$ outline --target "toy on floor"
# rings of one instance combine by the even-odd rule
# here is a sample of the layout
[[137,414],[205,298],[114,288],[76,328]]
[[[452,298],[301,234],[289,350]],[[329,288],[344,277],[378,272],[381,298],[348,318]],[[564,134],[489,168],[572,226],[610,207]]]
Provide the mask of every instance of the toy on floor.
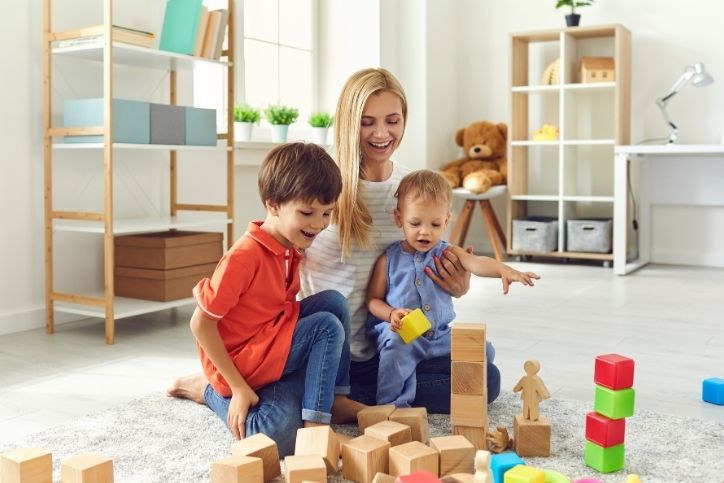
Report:
[[25,481],[52,481],[52,455],[50,451],[39,448],[21,448],[1,454],[0,455],[0,481],[11,483],[21,483]]
[[559,135],[559,130],[556,126],[548,124],[544,124],[540,129],[536,130],[533,134],[533,141],[554,141],[558,139]]
[[490,468],[490,452],[483,450],[478,450],[475,455],[474,465],[475,467],[475,472],[473,480],[474,483],[493,483],[493,479]]
[[500,453],[509,449],[512,449],[513,445],[513,440],[509,436],[508,429],[504,426],[497,426],[495,431],[489,432],[486,438],[489,444],[489,451],[496,453]]
[[542,380],[537,374],[540,370],[540,363],[536,360],[529,360],[524,363],[524,369],[526,373],[513,388],[513,392],[520,392],[523,400],[523,413],[514,416],[514,444],[515,452],[521,456],[550,456],[551,429],[550,421],[546,417],[539,414],[539,403],[543,400],[548,399],[551,395]]
[[409,344],[424,334],[432,328],[431,324],[420,308],[416,308],[401,319],[402,326],[398,331],[399,335],[406,344]]
[[625,483],[641,483],[641,481],[638,475],[634,474],[631,474],[626,478]]
[[718,405],[724,405],[724,379],[715,377],[715,378],[704,379],[702,386],[702,399],[706,402]]

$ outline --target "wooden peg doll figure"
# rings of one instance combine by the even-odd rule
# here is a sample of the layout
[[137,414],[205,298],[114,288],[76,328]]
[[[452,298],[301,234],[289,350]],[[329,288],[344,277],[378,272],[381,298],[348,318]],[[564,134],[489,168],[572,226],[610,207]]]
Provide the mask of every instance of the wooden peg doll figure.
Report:
[[521,397],[523,401],[523,416],[525,420],[537,421],[539,417],[539,402],[550,397],[550,394],[542,380],[537,374],[540,369],[540,364],[538,360],[529,360],[524,363],[524,368],[526,375],[522,377],[513,389],[514,392],[521,392]]
[[490,469],[490,452],[483,450],[477,450],[475,456],[474,464],[475,466],[475,475],[474,473],[473,483],[493,483],[493,478]]

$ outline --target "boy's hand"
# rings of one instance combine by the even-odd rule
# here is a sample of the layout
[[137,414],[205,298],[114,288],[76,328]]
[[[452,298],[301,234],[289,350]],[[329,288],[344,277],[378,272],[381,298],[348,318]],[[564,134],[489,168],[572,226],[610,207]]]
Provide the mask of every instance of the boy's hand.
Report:
[[258,396],[247,384],[242,387],[237,389],[232,389],[232,395],[229,406],[227,417],[227,423],[235,438],[238,440],[245,438],[245,423],[249,408],[258,404],[259,400]]
[[402,326],[402,318],[406,316],[412,310],[404,308],[394,308],[390,314],[390,318],[389,322],[392,330],[396,333]]
[[501,278],[503,286],[503,294],[508,294],[510,283],[517,281],[528,286],[534,286],[534,280],[540,279],[540,276],[532,272],[520,272],[504,264],[501,273]]

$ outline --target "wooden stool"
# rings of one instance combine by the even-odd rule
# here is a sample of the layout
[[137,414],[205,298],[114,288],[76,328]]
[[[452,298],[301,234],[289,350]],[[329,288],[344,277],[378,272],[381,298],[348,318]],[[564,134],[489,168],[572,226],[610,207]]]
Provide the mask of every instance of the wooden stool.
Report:
[[489,200],[505,194],[508,188],[504,185],[497,185],[492,187],[484,193],[480,194],[475,194],[464,188],[457,188],[453,190],[453,195],[464,198],[466,201],[452,230],[450,242],[464,248],[464,244],[476,202],[478,202],[482,212],[482,216],[486,226],[488,235],[497,261],[503,261],[506,247],[506,238]]

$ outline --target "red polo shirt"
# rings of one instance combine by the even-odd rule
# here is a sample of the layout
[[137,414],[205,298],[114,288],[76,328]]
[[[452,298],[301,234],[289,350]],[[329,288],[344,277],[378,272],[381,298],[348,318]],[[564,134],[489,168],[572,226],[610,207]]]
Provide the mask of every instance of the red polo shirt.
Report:
[[[286,362],[299,313],[299,302],[295,299],[300,287],[298,268],[301,256],[297,249],[284,247],[269,234],[260,228],[261,222],[253,222],[248,224],[248,230],[220,260],[211,279],[205,278],[198,283],[193,291],[197,306],[210,318],[218,320],[218,329],[227,351],[241,375],[251,388],[255,390],[280,379]],[[215,391],[225,397],[231,397],[231,391],[227,383],[201,346],[197,344],[204,372]]]

